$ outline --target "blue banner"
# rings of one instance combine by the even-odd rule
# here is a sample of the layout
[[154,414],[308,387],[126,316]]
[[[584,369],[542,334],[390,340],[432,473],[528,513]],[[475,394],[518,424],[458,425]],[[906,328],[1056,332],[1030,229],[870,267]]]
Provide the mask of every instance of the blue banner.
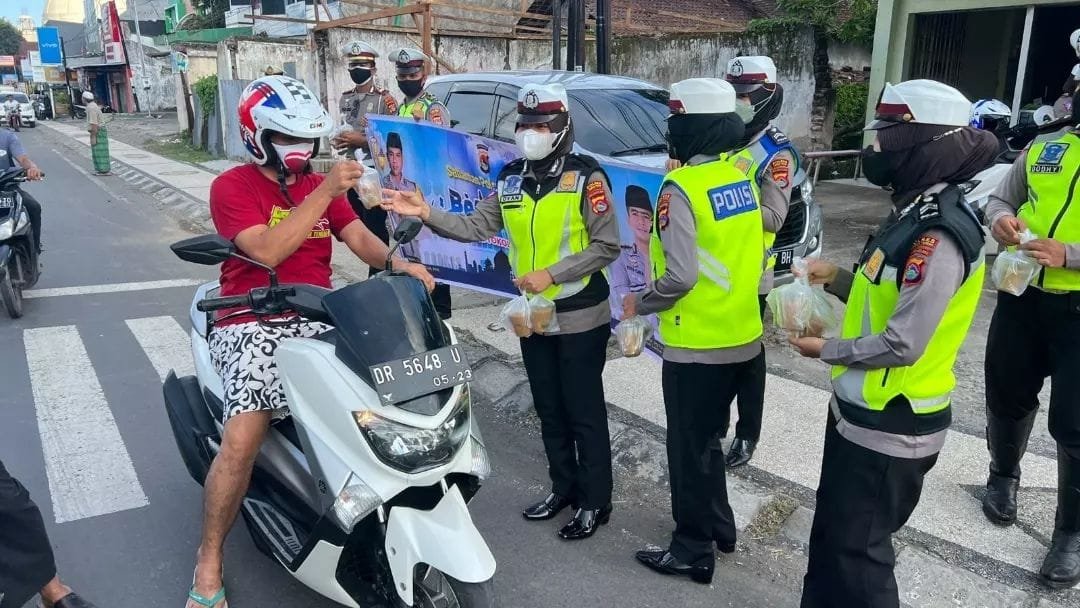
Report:
[[[505,165],[522,155],[515,145],[419,122],[412,119],[370,115],[367,130],[371,156],[387,189],[420,191],[431,206],[454,214],[469,215],[478,203],[494,192],[496,178]],[[626,294],[643,290],[652,279],[648,245],[653,223],[654,206],[663,178],[663,171],[604,159],[601,163],[610,181],[620,233],[621,256],[604,271],[611,287],[610,304],[614,321],[621,317],[622,299]],[[508,296],[517,295],[509,262],[509,243],[505,230],[483,243],[462,243],[442,238],[425,229],[414,242],[401,248],[404,255],[427,266],[440,281],[476,290]],[[650,350],[658,351],[658,343],[650,339]]]
[[42,65],[49,65],[62,64],[63,61],[60,40],[59,32],[58,28],[52,27],[38,27],[37,34],[40,57]]

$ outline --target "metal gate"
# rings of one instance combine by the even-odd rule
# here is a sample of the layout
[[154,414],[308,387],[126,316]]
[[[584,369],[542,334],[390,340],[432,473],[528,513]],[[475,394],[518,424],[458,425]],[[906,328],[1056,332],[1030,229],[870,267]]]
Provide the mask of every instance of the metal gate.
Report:
[[250,81],[246,80],[221,80],[219,84],[219,100],[223,122],[223,135],[225,158],[237,160],[245,160],[249,157],[240,135],[239,119],[236,109],[244,89]]
[[917,15],[915,25],[910,66],[908,70],[908,79],[924,78],[936,80],[956,87],[959,82],[964,43],[966,34],[966,13],[942,13]]

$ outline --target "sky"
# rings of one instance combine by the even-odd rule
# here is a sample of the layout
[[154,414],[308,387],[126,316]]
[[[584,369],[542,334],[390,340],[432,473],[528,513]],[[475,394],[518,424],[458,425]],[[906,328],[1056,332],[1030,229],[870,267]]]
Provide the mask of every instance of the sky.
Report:
[[40,25],[41,18],[44,8],[45,0],[0,0],[0,18],[5,18],[12,23],[16,23],[19,16],[24,13],[33,17],[36,25]]

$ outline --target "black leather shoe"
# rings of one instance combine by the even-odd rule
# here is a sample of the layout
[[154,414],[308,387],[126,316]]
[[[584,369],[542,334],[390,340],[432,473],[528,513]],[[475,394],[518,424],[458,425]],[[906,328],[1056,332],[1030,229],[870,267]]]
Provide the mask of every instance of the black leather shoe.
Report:
[[635,556],[639,562],[653,570],[662,574],[669,575],[687,576],[693,581],[700,584],[711,584],[714,572],[714,565],[706,566],[693,566],[682,563],[669,552],[664,550],[655,551],[638,551]]
[[522,514],[525,519],[532,521],[539,521],[551,519],[564,509],[572,504],[571,500],[555,493],[552,493],[544,500],[525,509]]
[[1048,586],[1054,589],[1072,588],[1080,581],[1080,533],[1067,534],[1060,532],[1055,532],[1051,547],[1040,570],[1040,579]]
[[564,540],[579,540],[591,537],[600,526],[608,523],[612,512],[612,505],[609,504],[603,508],[594,510],[578,509],[570,520],[557,534]]
[[93,604],[74,593],[71,593],[66,596],[54,604],[54,608],[95,608],[97,607]]
[[982,502],[983,511],[988,520],[997,525],[1010,526],[1016,521],[1018,507],[1017,494],[1020,480],[990,473],[986,486],[986,493]]
[[736,551],[736,542],[724,542],[717,540],[716,545],[719,552],[725,554],[730,554]]
[[738,438],[735,437],[726,456],[726,463],[729,468],[733,468],[745,465],[751,460],[756,446],[756,441]]

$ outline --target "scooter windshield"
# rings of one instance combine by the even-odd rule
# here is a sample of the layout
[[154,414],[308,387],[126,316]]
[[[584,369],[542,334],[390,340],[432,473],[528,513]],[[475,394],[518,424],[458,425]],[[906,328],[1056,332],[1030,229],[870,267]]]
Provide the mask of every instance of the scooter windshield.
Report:
[[[449,345],[450,337],[422,283],[414,278],[400,275],[379,275],[343,288],[323,296],[323,306],[336,328],[334,339],[338,358],[367,383],[372,384],[370,366],[405,358]],[[398,405],[404,409],[427,415],[437,414],[450,391],[441,391],[434,395],[430,395]]]

